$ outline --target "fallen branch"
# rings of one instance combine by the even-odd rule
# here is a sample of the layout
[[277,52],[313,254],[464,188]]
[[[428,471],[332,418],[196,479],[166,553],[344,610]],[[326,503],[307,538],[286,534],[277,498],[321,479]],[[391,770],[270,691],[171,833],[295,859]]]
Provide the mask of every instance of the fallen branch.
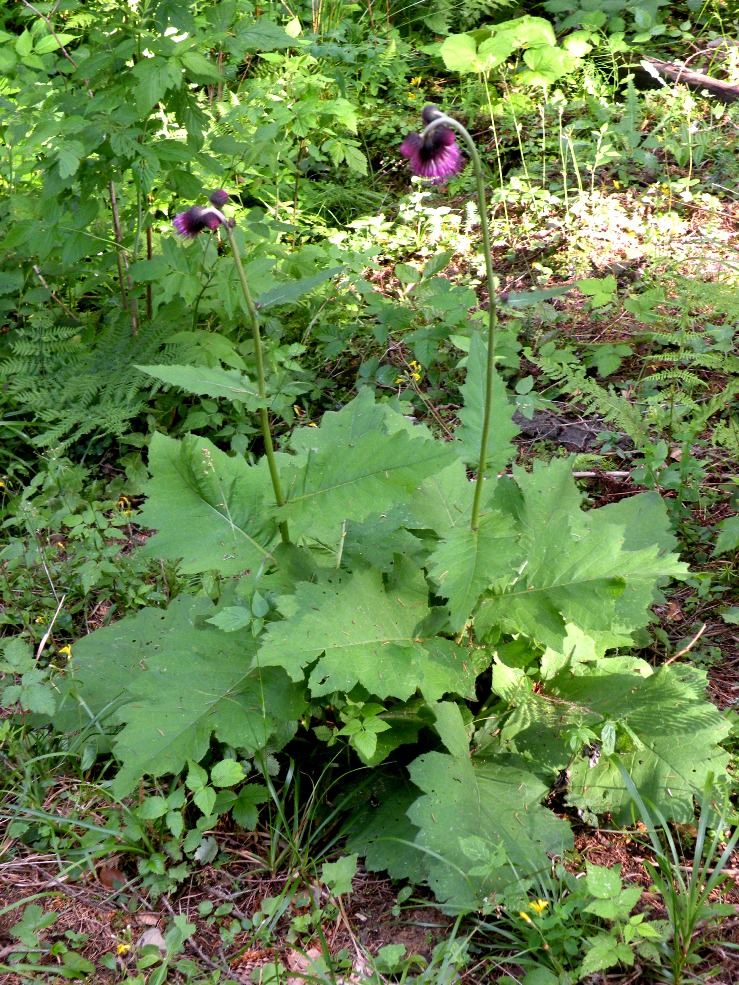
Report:
[[[667,79],[675,83],[683,84],[694,90],[701,91],[705,90],[721,101],[728,103],[739,100],[739,86],[726,83],[699,72],[695,72],[688,69],[683,65],[665,62],[654,58],[642,58],[641,63],[641,69],[643,73],[662,82]],[[638,68],[634,67],[634,71],[639,72]]]

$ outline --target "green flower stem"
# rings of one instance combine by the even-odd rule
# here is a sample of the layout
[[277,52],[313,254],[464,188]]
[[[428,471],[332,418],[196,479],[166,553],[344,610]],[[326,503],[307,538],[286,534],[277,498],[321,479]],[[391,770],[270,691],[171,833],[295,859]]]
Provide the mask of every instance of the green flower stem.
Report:
[[[267,460],[277,506],[281,507],[285,501],[282,491],[270,428],[268,410],[266,405],[267,395],[263,356],[263,349],[257,310],[251,295],[232,228],[225,219],[221,225],[228,237],[240,284],[249,315],[255,348],[257,375],[257,382],[261,405],[259,409],[260,422]],[[286,544],[290,543],[287,521],[282,521],[279,525],[282,542]]]
[[478,204],[488,287],[489,301],[486,389],[479,462],[471,515],[471,527],[474,531],[478,528],[481,497],[484,477],[487,465],[487,451],[491,426],[497,320],[494,280],[485,190],[482,165],[474,141],[465,127],[452,117],[441,115],[430,123],[423,132],[422,137],[438,125],[444,125],[457,131],[465,142],[473,165],[476,179]]

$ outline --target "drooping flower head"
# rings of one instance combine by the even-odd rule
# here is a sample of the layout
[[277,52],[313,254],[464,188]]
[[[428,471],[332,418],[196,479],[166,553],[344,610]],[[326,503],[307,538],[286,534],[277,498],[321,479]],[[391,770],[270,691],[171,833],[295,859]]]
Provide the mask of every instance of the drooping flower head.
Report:
[[464,161],[452,130],[440,123],[432,127],[428,126],[444,115],[437,107],[430,104],[424,107],[422,115],[426,128],[422,134],[415,133],[409,134],[399,148],[401,152],[409,161],[412,172],[417,176],[430,179],[433,184],[442,184],[455,174],[459,173],[464,166]]
[[209,199],[212,205],[207,207],[195,205],[191,207],[186,211],[175,216],[173,223],[176,232],[187,239],[194,239],[202,231],[206,229],[213,231],[223,224],[233,227],[235,221],[227,219],[219,209],[229,200],[229,194],[220,188],[213,192]]

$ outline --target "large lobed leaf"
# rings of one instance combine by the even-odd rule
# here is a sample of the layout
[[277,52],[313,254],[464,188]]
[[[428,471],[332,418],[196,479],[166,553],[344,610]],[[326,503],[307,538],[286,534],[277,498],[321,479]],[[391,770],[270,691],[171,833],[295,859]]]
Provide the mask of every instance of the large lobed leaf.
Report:
[[152,477],[146,487],[147,498],[141,513],[141,522],[157,531],[142,551],[149,556],[182,559],[183,572],[198,572],[214,569],[226,576],[262,566],[277,538],[276,526],[269,513],[271,487],[265,463],[251,467],[243,459],[226,455],[205,438],[190,435],[179,441],[155,433],[149,449],[149,467]]
[[89,724],[91,715],[126,725],[115,736],[113,749],[122,766],[113,784],[116,796],[127,795],[141,776],[179,773],[190,758],[198,762],[207,752],[212,736],[251,755],[269,744],[279,747],[291,737],[304,707],[302,689],[294,686],[280,670],[249,669],[256,647],[250,630],[224,633],[204,621],[215,611],[209,599],[180,596],[166,610],[148,609],[81,639],[74,647],[64,703],[54,722],[60,730],[69,731]]
[[[664,666],[655,671],[641,660],[610,658],[595,665],[579,668],[577,675],[562,673],[551,683],[558,698],[597,715],[602,723],[611,723],[615,730],[615,750],[643,797],[659,808],[665,818],[684,823],[692,822],[694,815],[694,799],[704,787],[709,775],[719,776],[725,774],[730,758],[719,746],[731,729],[725,717],[706,697],[707,678],[704,672],[689,666]],[[624,784],[617,764],[605,755],[596,764],[583,757],[572,766],[569,801],[575,806],[597,813],[610,812],[618,824],[634,823],[633,802]]]
[[397,814],[392,800],[380,807],[376,818],[351,836],[350,846],[366,855],[368,867],[375,869],[388,868],[394,877],[426,881],[447,910],[478,910],[484,899],[502,891],[523,876],[550,868],[550,855],[558,855],[572,846],[572,834],[567,824],[541,805],[548,787],[524,767],[484,753],[471,755],[467,733],[458,707],[450,702],[435,706],[437,729],[448,752],[431,752],[418,757],[408,768],[416,790],[408,789],[403,799],[407,820]]
[[427,700],[434,701],[447,693],[473,697],[476,669],[467,649],[457,646],[453,641],[422,633],[421,622],[429,614],[428,593],[421,578],[386,587],[380,572],[368,569],[351,574],[337,573],[313,583],[298,583],[294,594],[282,600],[280,606],[285,618],[271,625],[255,660],[260,666],[281,666],[295,682],[302,680],[310,667],[309,688],[314,697],[337,692],[347,693],[359,684],[376,697],[409,699],[418,689]]
[[246,375],[236,370],[227,370],[220,367],[212,367],[185,365],[139,365],[135,368],[170,385],[179,387],[190,393],[215,397],[224,397],[237,403],[243,403],[249,411],[256,411],[262,404],[256,386]]
[[571,625],[593,640],[600,655],[609,647],[631,643],[633,632],[649,623],[649,606],[661,598],[657,584],[668,577],[681,577],[689,569],[670,552],[675,540],[668,532],[664,507],[659,498],[646,493],[617,506],[582,512],[579,507],[579,497],[567,460],[556,460],[545,466],[536,462],[532,474],[514,468],[515,483],[499,482],[492,504],[516,517],[521,537],[520,546],[527,563],[514,576],[499,580],[491,597],[482,601],[475,625],[483,634],[499,627],[509,634],[522,634],[561,653]]
[[345,521],[359,521],[385,513],[401,502],[408,502],[414,492],[428,476],[438,473],[454,462],[457,456],[453,447],[430,439],[426,429],[409,426],[400,414],[374,404],[372,394],[365,389],[339,413],[325,415],[320,428],[301,428],[291,437],[290,448],[299,452],[292,462],[283,458],[281,470],[286,503],[279,511],[279,518],[288,520],[292,537],[309,534],[313,539],[331,541],[336,539]]
[[462,629],[472,613],[482,593],[494,583],[506,578],[521,562],[521,554],[512,517],[495,512],[483,515],[476,531],[466,525],[459,525],[450,531],[429,559],[429,573],[437,585],[440,594],[449,599],[451,631],[456,632]]

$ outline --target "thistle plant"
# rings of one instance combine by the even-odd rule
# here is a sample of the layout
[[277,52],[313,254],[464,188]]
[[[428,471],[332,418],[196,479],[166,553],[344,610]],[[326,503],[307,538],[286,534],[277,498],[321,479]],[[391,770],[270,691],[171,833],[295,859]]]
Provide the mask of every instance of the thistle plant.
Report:
[[[258,391],[260,399],[259,415],[261,433],[263,438],[270,476],[277,506],[281,507],[285,501],[278,472],[269,421],[263,347],[260,329],[258,312],[250,291],[234,234],[235,220],[226,218],[221,209],[229,199],[229,194],[224,190],[220,189],[213,192],[209,198],[210,206],[193,205],[186,211],[177,215],[173,221],[176,232],[186,239],[194,239],[204,230],[215,231],[220,228],[224,230],[228,239],[251,326],[255,352]],[[278,525],[283,543],[290,543],[288,526],[285,520]]]
[[463,169],[463,158],[452,131],[457,131],[465,143],[474,169],[489,298],[485,403],[480,445],[480,456],[471,515],[471,529],[478,529],[482,489],[487,463],[487,451],[491,426],[497,318],[494,290],[494,282],[485,190],[482,166],[474,141],[468,131],[461,123],[432,104],[427,104],[422,111],[422,118],[426,126],[420,134],[411,133],[400,146],[400,151],[408,160],[414,175],[432,180],[432,184],[441,184]]

